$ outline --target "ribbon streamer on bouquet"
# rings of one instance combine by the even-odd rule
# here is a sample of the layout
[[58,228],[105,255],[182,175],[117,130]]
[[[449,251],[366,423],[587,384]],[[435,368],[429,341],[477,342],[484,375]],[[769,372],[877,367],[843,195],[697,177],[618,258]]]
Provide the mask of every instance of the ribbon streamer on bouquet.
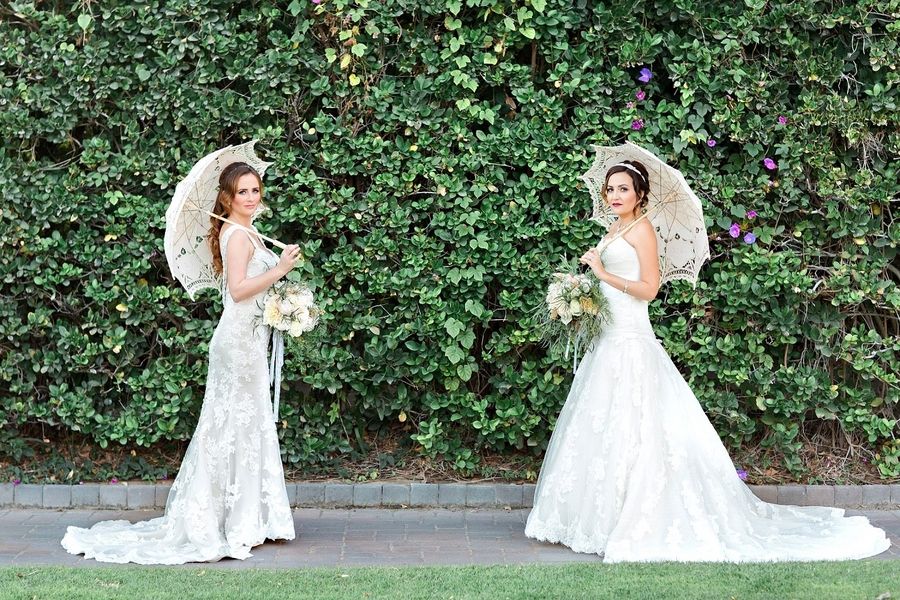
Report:
[[579,347],[578,340],[576,340],[576,341],[573,354],[573,374],[577,371],[578,359],[578,353]]
[[[573,353],[573,374],[577,371],[578,359],[579,341],[577,337],[574,342]],[[568,359],[570,347],[572,344],[572,336],[571,331],[567,337],[567,343],[565,353],[565,359]]]
[[272,330],[272,342],[270,368],[269,370],[270,378],[270,382],[273,386],[273,409],[274,421],[278,421],[281,381],[281,372],[284,360],[284,341],[282,332],[274,328]]

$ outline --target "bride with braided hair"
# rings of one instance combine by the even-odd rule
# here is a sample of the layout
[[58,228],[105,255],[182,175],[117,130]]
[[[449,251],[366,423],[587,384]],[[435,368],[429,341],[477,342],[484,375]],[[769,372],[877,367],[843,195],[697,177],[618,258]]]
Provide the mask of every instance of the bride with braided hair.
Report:
[[299,257],[299,246],[289,244],[279,257],[265,247],[252,225],[252,217],[262,201],[263,185],[257,170],[242,161],[225,166],[219,178],[219,189],[213,212],[242,227],[211,218],[209,241],[214,267],[223,280],[223,311],[209,346],[209,366],[204,398],[198,423],[169,495],[164,516],[133,524],[123,520],[99,522],[89,529],[69,527],[61,543],[67,551],[103,562],[153,564],[179,564],[188,562],[215,561],[225,557],[248,559],[251,548],[269,539],[295,539],[294,524],[285,486],[279,443],[270,395],[267,353],[270,331],[261,323],[262,299],[268,289],[292,270]]

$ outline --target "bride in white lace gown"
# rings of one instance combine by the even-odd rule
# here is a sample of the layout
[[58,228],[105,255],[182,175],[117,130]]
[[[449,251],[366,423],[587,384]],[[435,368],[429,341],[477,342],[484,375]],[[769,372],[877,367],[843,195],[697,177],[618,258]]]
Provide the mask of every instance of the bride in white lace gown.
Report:
[[[648,317],[648,302],[656,296],[659,282],[655,232],[645,219],[622,237],[613,240],[600,256],[596,247],[582,257],[600,279],[611,310],[611,322],[581,361],[547,450],[525,532],[528,537],[566,545],[577,552],[601,554],[605,562],[640,561],[721,561],[736,562],[857,559],[880,553],[891,546],[883,531],[870,525],[865,517],[845,517],[842,508],[779,506],[758,500],[738,477],[730,457],[697,400],[655,336]],[[609,169],[605,198],[619,217],[610,234],[631,222],[641,207],[640,194],[647,192],[647,174],[642,164],[635,162]]]
[[[280,260],[252,234],[227,224],[220,232],[220,222],[214,219],[211,235],[213,253],[217,270],[224,271],[222,316],[210,343],[207,383],[199,421],[168,498],[164,516],[132,524],[125,520],[99,522],[89,529],[69,527],[61,543],[67,551],[100,561],[117,563],[168,564],[218,560],[226,556],[241,559],[251,556],[250,549],[268,539],[295,539],[294,523],[285,487],[279,444],[270,397],[267,352],[271,332],[261,324],[261,299],[268,288],[291,270],[299,256],[298,246],[287,246]],[[259,176],[245,163],[235,163],[223,169],[215,212],[251,229],[251,217],[261,200],[262,186]]]

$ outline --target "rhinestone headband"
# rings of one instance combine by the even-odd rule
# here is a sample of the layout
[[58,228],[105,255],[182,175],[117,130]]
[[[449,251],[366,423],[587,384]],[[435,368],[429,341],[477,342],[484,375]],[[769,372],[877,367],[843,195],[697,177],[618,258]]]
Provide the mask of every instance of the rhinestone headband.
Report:
[[618,163],[613,165],[609,168],[618,167],[623,167],[639,175],[646,184],[646,179],[642,173],[635,167],[627,163]]

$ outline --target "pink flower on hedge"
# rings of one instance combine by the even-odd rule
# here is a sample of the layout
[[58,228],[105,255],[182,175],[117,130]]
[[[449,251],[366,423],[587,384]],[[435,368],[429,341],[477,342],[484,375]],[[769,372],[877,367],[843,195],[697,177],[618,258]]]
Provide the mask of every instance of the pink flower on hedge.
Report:
[[738,476],[742,481],[746,481],[748,476],[748,474],[746,470],[741,469],[737,469],[736,471]]
[[788,121],[786,117],[782,115],[780,115],[777,120],[780,125],[783,125],[787,124]]
[[17,486],[21,484],[21,480],[19,478],[15,478],[12,480],[12,484],[15,486]]
[[752,219],[758,216],[758,215],[757,211],[750,209],[752,210],[747,211],[746,216],[748,219]]
[[736,223],[732,223],[731,227],[729,229],[729,234],[732,238],[736,238],[740,236],[741,230],[740,226]]
[[644,83],[648,83],[652,78],[653,75],[651,70],[645,67],[641,69],[640,74],[638,80]]
[[644,127],[644,123],[643,119],[637,119],[633,121],[632,120],[631,128],[634,130],[640,130]]
[[313,3],[318,5],[319,4],[323,1],[321,0],[312,0]]
[[114,477],[110,479],[109,483],[112,484],[116,484],[118,483],[118,479]]
[[640,101],[643,101],[646,97],[646,93],[642,90],[639,89],[635,94],[636,99]]
[[777,169],[777,163],[772,159],[768,157],[766,157],[763,161],[765,168],[769,170],[773,170]]
[[747,244],[754,244],[757,239],[757,237],[751,232],[749,232],[744,236],[743,241]]
[[712,148],[716,146],[717,142],[714,138],[709,138],[706,143],[707,143],[707,146]]
[[626,103],[626,107],[629,109],[633,109],[635,107],[635,103],[630,101]]

